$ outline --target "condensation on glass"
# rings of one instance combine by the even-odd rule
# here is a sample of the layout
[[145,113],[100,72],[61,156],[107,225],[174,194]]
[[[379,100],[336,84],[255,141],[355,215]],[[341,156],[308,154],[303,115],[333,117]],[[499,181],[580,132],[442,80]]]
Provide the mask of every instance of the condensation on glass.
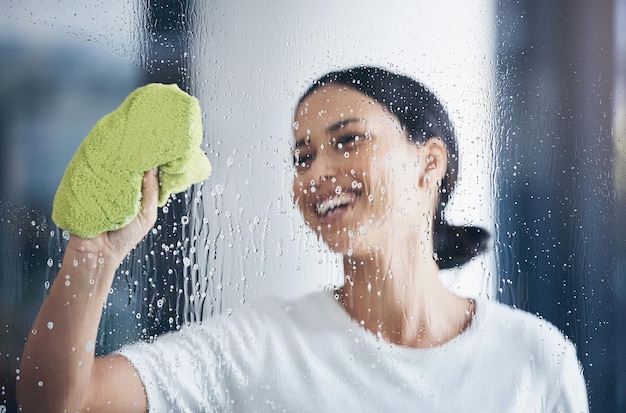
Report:
[[[494,233],[494,250],[460,270],[445,272],[447,285],[463,294],[484,294],[523,307],[530,302],[546,299],[559,323],[575,323],[579,340],[599,340],[610,346],[585,361],[603,364],[626,340],[624,328],[608,338],[606,329],[614,320],[590,315],[597,307],[579,305],[578,294],[592,302],[605,285],[581,282],[557,304],[541,293],[541,281],[554,287],[550,272],[560,272],[558,290],[588,275],[587,260],[568,260],[568,253],[581,257],[598,247],[588,246],[585,235],[597,243],[602,241],[592,230],[597,220],[605,229],[608,215],[588,218],[584,200],[595,196],[601,209],[616,190],[619,206],[624,206],[625,174],[619,167],[624,156],[625,32],[617,33],[616,55],[615,107],[605,112],[614,122],[592,124],[591,128],[615,128],[615,183],[606,186],[601,174],[612,175],[612,151],[603,140],[600,153],[583,145],[582,137],[572,144],[563,137],[563,125],[550,119],[570,117],[569,106],[583,107],[584,95],[555,96],[560,82],[557,62],[549,61],[543,75],[524,77],[526,53],[537,53],[523,20],[542,21],[531,9],[500,6],[487,2],[404,2],[396,8],[375,1],[319,4],[250,2],[243,9],[227,2],[157,1],[141,7],[119,0],[110,2],[66,0],[54,4],[34,1],[9,2],[0,16],[0,196],[0,409],[10,410],[21,351],[33,319],[57,271],[68,235],[54,226],[49,216],[54,192],[65,167],[82,138],[101,116],[115,108],[134,87],[150,82],[176,83],[200,99],[205,123],[204,147],[215,169],[210,180],[170,199],[154,230],[121,266],[104,312],[97,343],[98,354],[219,314],[228,314],[264,295],[293,297],[341,283],[336,257],[317,241],[292,204],[292,118],[295,103],[310,81],[329,70],[367,62],[412,74],[434,88],[447,104],[460,136],[463,178],[446,216],[453,222],[482,224]],[[615,359],[622,371],[596,372],[590,385],[606,406],[625,406],[626,380],[623,370],[626,360]],[[615,288],[609,291],[617,310],[625,308],[624,248],[618,250],[619,271],[604,275]],[[593,381],[612,376],[606,395]],[[602,168],[596,181],[585,180],[585,170]],[[539,285],[519,274],[539,271]],[[615,0],[615,14],[624,18],[624,1]],[[585,151],[597,154],[611,166],[598,165]],[[519,143],[529,129],[542,135]],[[569,159],[561,159],[562,147],[574,150]],[[602,325],[588,325],[588,318]]]

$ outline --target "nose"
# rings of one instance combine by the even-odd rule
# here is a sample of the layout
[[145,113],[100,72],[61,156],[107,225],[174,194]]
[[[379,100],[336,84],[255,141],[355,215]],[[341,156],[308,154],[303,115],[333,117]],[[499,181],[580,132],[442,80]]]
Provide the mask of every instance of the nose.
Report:
[[338,163],[333,159],[331,151],[324,150],[320,150],[317,155],[306,174],[309,181],[309,185],[314,186],[318,186],[322,183],[328,181],[332,181],[336,178],[338,171]]

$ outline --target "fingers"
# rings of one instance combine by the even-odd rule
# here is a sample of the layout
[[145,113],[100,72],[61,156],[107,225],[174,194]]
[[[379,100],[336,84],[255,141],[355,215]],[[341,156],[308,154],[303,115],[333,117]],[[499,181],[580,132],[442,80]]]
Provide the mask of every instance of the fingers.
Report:
[[159,190],[158,169],[154,168],[152,170],[145,172],[143,180],[141,206],[141,210],[140,214],[145,222],[149,227],[153,226],[156,220],[157,214],[157,206]]
[[131,223],[120,229],[103,234],[103,238],[108,248],[113,254],[117,263],[121,261],[143,238],[154,225],[157,217],[157,208],[159,188],[158,176],[158,171],[155,167],[155,169],[145,172],[143,179],[142,189],[141,206],[139,214]]

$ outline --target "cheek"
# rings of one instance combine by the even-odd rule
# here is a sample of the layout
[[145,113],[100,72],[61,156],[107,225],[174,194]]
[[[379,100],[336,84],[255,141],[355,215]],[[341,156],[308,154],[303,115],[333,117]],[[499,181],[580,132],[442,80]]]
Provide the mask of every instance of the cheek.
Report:
[[305,196],[307,190],[305,184],[303,180],[299,175],[295,175],[293,180],[292,193],[293,200],[294,205],[298,207],[302,213],[305,213],[307,206],[305,202],[306,197]]
[[388,177],[384,172],[386,168],[375,160],[374,161],[363,165],[362,174],[362,180],[364,188],[364,193],[368,195],[370,202],[379,199],[385,195],[387,191],[388,181]]
[[365,188],[364,193],[371,212],[379,218],[382,214],[386,215],[396,207],[398,203],[398,197],[400,193],[407,193],[405,186],[409,183],[405,181],[406,177],[395,170],[398,166],[393,163],[395,161],[386,159],[379,162],[373,162],[365,171],[367,179],[362,180]]

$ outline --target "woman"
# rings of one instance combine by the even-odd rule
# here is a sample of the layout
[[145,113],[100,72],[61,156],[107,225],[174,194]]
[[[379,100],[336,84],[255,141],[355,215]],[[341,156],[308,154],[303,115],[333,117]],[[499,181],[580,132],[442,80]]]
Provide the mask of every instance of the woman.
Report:
[[38,316],[24,353],[19,388],[25,408],[43,400],[48,411],[217,411],[410,411],[563,412],[588,411],[585,386],[573,346],[553,326],[535,317],[482,298],[468,298],[455,295],[440,282],[438,269],[461,264],[485,249],[485,233],[475,228],[454,228],[442,221],[442,211],[456,181],[458,159],[454,131],[446,112],[435,96],[414,80],[379,68],[359,67],[328,74],[314,83],[301,99],[295,111],[294,175],[294,199],[308,224],[333,251],[343,254],[345,284],[335,291],[317,293],[292,302],[267,299],[233,315],[199,325],[186,326],[151,343],[138,343],[109,356],[93,358],[93,347],[100,314],[117,265],[151,227],[155,221],[157,182],[153,171],[145,176],[142,214],[126,228],[88,240],[71,237],[60,274]]

